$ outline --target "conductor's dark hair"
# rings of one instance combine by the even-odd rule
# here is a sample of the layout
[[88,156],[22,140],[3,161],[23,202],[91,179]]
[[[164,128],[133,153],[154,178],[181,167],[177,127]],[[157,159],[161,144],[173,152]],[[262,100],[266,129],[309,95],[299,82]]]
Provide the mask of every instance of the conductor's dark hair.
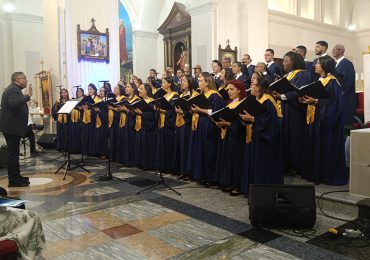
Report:
[[301,69],[305,69],[306,67],[305,61],[304,60],[302,56],[295,52],[291,51],[289,51],[283,56],[285,57],[289,57],[292,61],[293,64],[292,67],[293,70]]
[[302,50],[305,56],[306,56],[307,50],[307,48],[305,46],[301,45],[297,46],[296,49],[298,49]]
[[328,55],[324,55],[326,56],[320,56],[318,60],[323,70],[328,74],[330,73],[331,74],[335,76],[336,75],[336,71],[335,66],[336,63],[334,59]]
[[318,44],[326,48],[327,50],[328,48],[328,43],[325,41],[322,40],[315,43]]
[[270,48],[266,49],[266,51],[268,51],[272,53],[274,56],[274,50]]
[[11,82],[14,83],[17,79],[18,77],[26,75],[22,72],[14,72],[11,76]]

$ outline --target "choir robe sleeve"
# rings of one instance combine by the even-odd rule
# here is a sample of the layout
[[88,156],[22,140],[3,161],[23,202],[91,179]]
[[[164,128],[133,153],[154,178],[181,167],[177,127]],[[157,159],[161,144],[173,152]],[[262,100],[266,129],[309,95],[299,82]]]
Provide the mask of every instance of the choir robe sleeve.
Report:
[[97,112],[99,115],[100,121],[101,119],[102,124],[107,124],[108,122],[108,110],[107,108],[103,108],[102,110],[101,108],[99,112]]
[[277,119],[277,113],[275,107],[271,102],[270,100],[266,100],[263,104],[267,109],[267,111],[257,116],[255,116],[255,120],[254,125],[252,132],[255,135],[262,141],[268,145],[272,145],[274,141],[276,134],[276,132],[280,132],[278,131],[280,130],[275,128],[279,125],[275,123]]
[[142,115],[142,126],[144,129],[153,130],[157,127],[158,118],[156,110],[151,112],[143,112]]
[[58,110],[62,107],[60,105],[54,104],[52,108],[52,116],[55,121],[58,119],[58,113],[57,115]]
[[344,96],[347,96],[355,92],[355,72],[354,67],[352,63],[346,60],[342,60],[343,64],[338,65],[339,68],[339,66],[341,67],[337,70],[338,80],[340,82],[341,86],[343,89]]
[[[209,96],[209,100],[211,104],[212,113],[213,112],[219,110],[225,107],[225,104],[222,98],[217,94],[213,94]],[[216,134],[214,133],[220,130],[218,128],[212,120],[208,120],[207,135],[208,135]]]
[[339,85],[336,80],[331,80],[325,87],[327,92],[329,93],[329,97],[325,99],[320,99],[318,104],[319,108],[319,117],[320,123],[324,128],[329,127],[339,122],[342,118],[342,89]]
[[236,138],[241,140],[245,140],[246,136],[246,129],[245,125],[244,125],[242,120],[238,119],[236,120],[234,120],[228,128],[228,129],[234,137],[235,135],[236,137]]

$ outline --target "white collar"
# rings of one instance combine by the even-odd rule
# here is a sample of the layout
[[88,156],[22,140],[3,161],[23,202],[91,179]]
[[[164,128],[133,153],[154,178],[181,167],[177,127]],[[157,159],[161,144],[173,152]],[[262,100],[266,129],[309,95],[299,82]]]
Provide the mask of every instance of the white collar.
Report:
[[236,79],[243,75],[242,72],[240,72],[236,75]]
[[267,64],[267,66],[269,66],[273,63],[275,62],[273,60],[271,61],[265,64]]
[[216,74],[215,74],[214,78],[219,78],[221,74],[221,72],[220,72]]
[[336,60],[336,68],[340,62],[346,57],[343,56],[341,57],[340,58]]
[[321,55],[318,56],[320,57],[327,56],[329,54],[325,53]]

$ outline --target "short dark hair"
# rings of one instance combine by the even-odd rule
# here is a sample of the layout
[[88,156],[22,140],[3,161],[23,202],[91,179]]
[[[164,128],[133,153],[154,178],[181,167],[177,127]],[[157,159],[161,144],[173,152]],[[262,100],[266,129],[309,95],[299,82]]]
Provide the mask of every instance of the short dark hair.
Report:
[[184,75],[185,71],[182,69],[177,69],[178,72],[180,70]]
[[289,51],[283,56],[285,57],[289,57],[292,61],[293,64],[292,67],[293,70],[301,69],[305,69],[306,67],[305,61],[304,60],[302,56],[297,53],[293,52],[294,51]]
[[11,82],[14,83],[17,79],[19,77],[25,75],[23,72],[14,72],[11,76]]
[[242,68],[242,63],[238,61],[236,61],[232,64],[236,64],[239,68]]
[[212,63],[216,63],[221,69],[223,68],[221,62],[218,60],[213,60]]
[[266,51],[268,51],[272,53],[274,56],[274,50],[270,48],[266,49]]
[[155,69],[151,69],[148,71],[151,71],[155,73],[156,75],[157,73]]
[[303,51],[303,52],[305,56],[307,52],[307,48],[305,46],[301,45],[300,45],[295,48],[298,49],[299,49]]
[[327,74],[329,73],[335,76],[336,75],[336,71],[335,66],[336,63],[334,59],[328,55],[326,55],[318,58],[318,60],[322,68]]
[[321,40],[315,43],[318,44],[326,48],[327,50],[328,48],[328,43],[325,41]]

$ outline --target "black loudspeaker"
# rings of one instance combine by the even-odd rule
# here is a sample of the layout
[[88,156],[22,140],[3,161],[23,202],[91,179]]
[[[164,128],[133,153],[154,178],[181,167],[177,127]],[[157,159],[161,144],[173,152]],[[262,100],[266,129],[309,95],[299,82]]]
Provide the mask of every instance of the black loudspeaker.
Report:
[[315,186],[311,185],[263,185],[251,184],[249,191],[249,217],[250,221],[253,226],[273,226],[295,228],[311,228],[315,225],[316,219]]
[[41,135],[37,142],[38,145],[45,149],[56,149],[56,134],[44,134],[42,135]]

